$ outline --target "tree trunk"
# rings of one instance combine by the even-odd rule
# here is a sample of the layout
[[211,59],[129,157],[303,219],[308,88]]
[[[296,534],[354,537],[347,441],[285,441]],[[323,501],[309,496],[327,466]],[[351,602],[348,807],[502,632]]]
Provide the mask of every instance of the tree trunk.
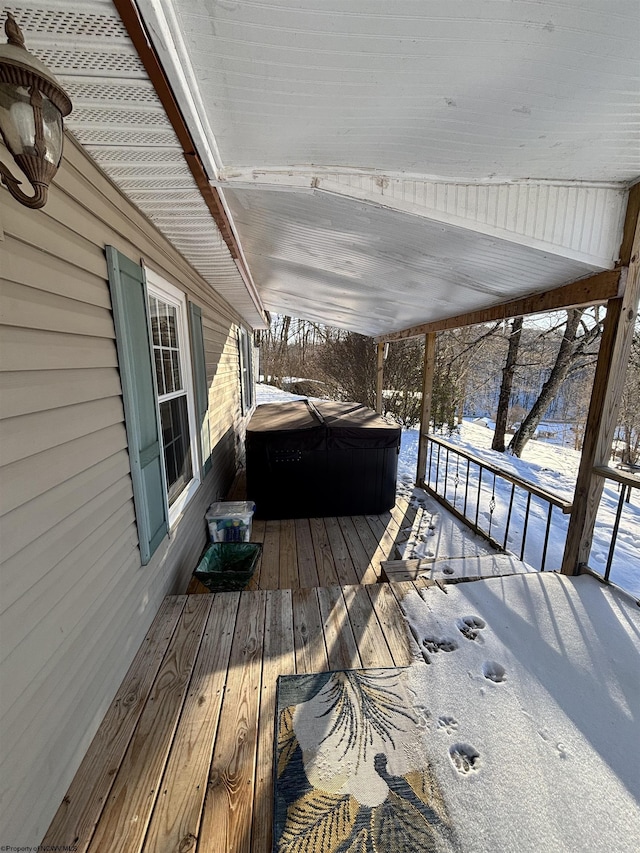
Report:
[[567,375],[572,361],[576,335],[583,312],[583,309],[569,309],[567,313],[567,321],[565,330],[551,374],[543,386],[540,393],[533,406],[514,435],[509,445],[509,451],[519,458],[527,443],[534,435],[538,425]]
[[510,398],[523,323],[523,316],[513,318],[506,361],[502,373],[502,379],[497,410],[495,431],[492,443],[492,449],[501,452],[505,452],[505,435],[506,431]]

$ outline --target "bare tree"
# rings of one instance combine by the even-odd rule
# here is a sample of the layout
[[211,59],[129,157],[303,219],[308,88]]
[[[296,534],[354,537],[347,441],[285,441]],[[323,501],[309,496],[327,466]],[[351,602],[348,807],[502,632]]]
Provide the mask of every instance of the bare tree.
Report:
[[540,422],[571,370],[581,369],[594,356],[591,347],[600,337],[602,330],[602,323],[598,315],[597,308],[595,318],[585,309],[568,309],[564,330],[553,366],[533,405],[512,438],[508,450],[519,458],[528,441],[533,437]]
[[617,433],[622,445],[620,456],[622,464],[635,466],[640,458],[640,328],[636,328],[632,342],[632,346],[619,413]]
[[354,333],[344,333],[323,347],[318,358],[318,362],[327,378],[332,395],[338,399],[354,401],[373,408],[375,404],[376,386],[376,346],[372,338]]
[[513,318],[509,339],[509,343],[505,365],[502,372],[502,379],[496,416],[496,424],[492,444],[492,449],[501,452],[505,452],[505,436],[507,425],[510,400],[523,324],[523,316]]

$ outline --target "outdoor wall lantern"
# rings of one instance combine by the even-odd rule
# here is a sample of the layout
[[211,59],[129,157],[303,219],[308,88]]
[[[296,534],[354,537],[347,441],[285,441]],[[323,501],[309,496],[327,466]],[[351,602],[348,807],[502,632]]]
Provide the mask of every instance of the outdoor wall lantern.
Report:
[[56,173],[62,157],[63,137],[63,118],[71,112],[72,106],[70,99],[45,65],[26,49],[22,32],[12,15],[8,11],[5,27],[8,43],[0,46],[0,132],[9,151],[34,188],[34,196],[27,196],[19,187],[21,182],[0,162],[0,177],[13,197],[28,208],[37,209],[43,207],[47,199],[49,185]]

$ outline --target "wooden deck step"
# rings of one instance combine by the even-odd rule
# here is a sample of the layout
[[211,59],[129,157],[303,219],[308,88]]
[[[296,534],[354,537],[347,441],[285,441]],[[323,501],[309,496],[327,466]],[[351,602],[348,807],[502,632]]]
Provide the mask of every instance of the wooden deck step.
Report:
[[381,580],[391,582],[415,581],[428,570],[433,562],[433,559],[404,559],[400,560],[381,561]]

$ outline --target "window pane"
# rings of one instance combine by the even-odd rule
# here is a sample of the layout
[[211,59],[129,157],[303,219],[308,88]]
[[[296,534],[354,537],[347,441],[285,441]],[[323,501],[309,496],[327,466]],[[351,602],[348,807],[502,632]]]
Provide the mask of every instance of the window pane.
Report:
[[192,466],[187,411],[187,401],[186,396],[181,396],[168,401],[161,402],[160,409],[166,469],[169,505],[171,505],[191,480],[192,474]]
[[154,346],[159,346],[160,342],[159,319],[159,308],[158,303],[154,296],[149,298],[150,308],[150,320],[152,335],[152,339]]
[[181,374],[180,369],[179,355],[178,351],[172,351],[172,364],[173,382],[174,390],[182,390]]
[[170,342],[169,323],[170,325],[171,312],[176,310],[166,304],[163,304],[163,314],[161,328],[162,335],[161,336],[161,342],[164,347],[168,347],[172,344]]
[[168,345],[174,348],[178,347],[177,331],[176,326],[176,308],[167,305],[168,309],[167,321],[168,337]]
[[154,352],[156,376],[156,383],[158,396],[161,396],[165,394],[165,389],[163,373],[161,353],[159,349],[154,347]]
[[172,362],[171,355],[171,351],[166,349],[161,350],[162,355],[165,391],[166,394],[173,393],[176,389],[174,384]]

